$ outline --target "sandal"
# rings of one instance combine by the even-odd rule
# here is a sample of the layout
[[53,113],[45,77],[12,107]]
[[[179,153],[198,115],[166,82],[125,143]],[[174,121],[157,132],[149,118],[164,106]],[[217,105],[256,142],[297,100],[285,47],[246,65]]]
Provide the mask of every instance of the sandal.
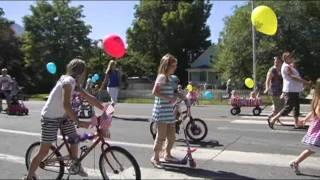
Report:
[[274,122],[271,122],[271,119],[273,118],[269,118],[267,119],[268,123],[268,126],[272,129],[274,129]]
[[154,159],[150,159],[151,164],[155,167],[153,168],[160,168],[158,169],[162,168],[162,166],[160,162],[161,161],[158,161]]
[[294,161],[291,161],[289,165],[291,169],[293,169],[296,175],[300,175],[301,173],[299,169],[299,165]]
[[170,162],[177,162],[180,161],[176,158],[172,156],[166,156],[164,159],[165,161]]

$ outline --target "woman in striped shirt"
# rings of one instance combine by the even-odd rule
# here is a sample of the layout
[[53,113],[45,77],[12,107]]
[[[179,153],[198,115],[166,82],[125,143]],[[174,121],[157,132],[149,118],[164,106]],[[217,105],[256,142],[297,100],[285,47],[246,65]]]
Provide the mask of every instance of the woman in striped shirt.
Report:
[[152,93],[155,95],[155,99],[153,111],[152,115],[152,119],[156,122],[157,128],[157,134],[154,143],[154,154],[151,159],[151,163],[156,167],[160,167],[159,155],[162,149],[163,142],[167,139],[165,151],[165,155],[164,159],[167,161],[171,161],[176,160],[171,154],[171,150],[175,141],[175,125],[174,110],[173,103],[177,100],[174,96],[174,91],[170,77],[175,71],[177,67],[177,60],[174,56],[170,54],[166,54],[161,59],[158,71],[158,75],[154,85]]

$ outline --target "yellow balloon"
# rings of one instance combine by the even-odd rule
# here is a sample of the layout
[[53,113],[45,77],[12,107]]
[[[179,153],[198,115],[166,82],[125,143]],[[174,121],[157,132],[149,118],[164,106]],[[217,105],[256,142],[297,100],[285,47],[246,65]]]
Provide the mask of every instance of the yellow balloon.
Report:
[[193,86],[189,84],[188,86],[187,84],[186,90],[187,88],[188,92],[191,92],[193,87],[191,87]]
[[272,9],[271,8],[267,6],[262,5],[257,7],[252,11],[251,17],[251,21],[254,26],[255,26],[256,30],[265,34],[270,35],[274,35],[277,31],[277,26],[278,24],[276,15]]
[[254,86],[254,81],[250,78],[246,78],[245,81],[245,85],[249,88],[253,88]]

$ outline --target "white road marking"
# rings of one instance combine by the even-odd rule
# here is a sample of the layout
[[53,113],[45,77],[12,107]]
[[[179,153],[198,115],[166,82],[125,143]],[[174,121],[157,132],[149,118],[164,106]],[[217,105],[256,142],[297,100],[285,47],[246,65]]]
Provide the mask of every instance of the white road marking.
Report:
[[[267,121],[255,120],[234,120],[229,123],[238,124],[263,124],[263,125],[267,124]],[[285,125],[289,125],[293,126],[294,124],[293,120],[291,121],[280,121]],[[306,125],[310,124],[309,123],[308,121]]]
[[[149,119],[147,120],[151,121],[151,116],[135,115],[129,115],[115,114],[115,116],[114,114],[115,118],[121,119],[124,118],[133,119],[137,118],[144,119]],[[212,118],[203,118],[201,117],[199,118],[205,121],[226,121],[226,119]],[[194,118],[196,118],[195,116]]]
[[[238,151],[226,150],[221,153],[221,150],[200,148],[197,148],[197,151],[193,153],[194,160],[204,160],[206,161],[211,160],[215,162],[222,162],[233,163],[246,164],[265,165],[269,166],[288,167],[289,161],[295,158],[299,154],[295,155],[274,154],[268,153],[244,152]],[[113,144],[138,148],[145,148],[152,149],[154,145],[150,144],[146,144],[132,143],[116,141],[110,141],[111,144]],[[304,163],[304,167],[314,168],[316,169],[320,169],[320,165],[317,157],[309,157]],[[0,154],[0,160],[5,160],[20,163],[24,163],[24,158],[5,154]],[[181,146],[173,148],[173,154],[178,157],[183,158],[186,153],[186,147],[179,147]],[[9,133],[22,134],[32,136],[39,136],[39,133],[33,133],[21,131],[0,129],[1,132]],[[290,133],[290,131],[285,131],[286,133]],[[157,176],[147,177],[150,178]],[[275,131],[279,133],[279,130]],[[257,130],[260,132],[262,130]],[[94,173],[91,174],[94,176]]]
[[[246,119],[256,119],[267,120],[267,116],[244,116],[240,115],[242,116],[238,116],[239,118]],[[285,117],[280,117],[280,120],[292,120],[293,122],[293,117],[289,117],[287,116]]]
[[[163,173],[164,171],[160,169],[140,167],[142,178],[143,179],[160,179],[158,178],[165,179],[195,179],[194,177],[190,177],[186,175],[179,173],[172,172],[166,171],[166,173]],[[12,163],[23,164],[24,166],[25,162],[25,158],[23,157],[5,154],[0,153],[0,161],[4,161]],[[87,172],[89,177],[102,178],[100,171],[97,167],[97,169],[88,168],[84,168],[86,172]],[[132,172],[130,167],[128,169],[124,171],[124,173],[128,173]],[[71,176],[71,179],[78,178],[80,177],[78,176]],[[112,174],[109,179],[113,179],[116,177],[112,178]]]
[[218,127],[215,129],[222,130],[230,130],[234,131],[251,132],[255,132],[259,133],[263,132],[265,133],[286,134],[304,134],[307,132],[303,131],[294,131],[282,130],[278,129],[274,131],[270,129],[247,129],[235,128],[223,126],[222,127]]

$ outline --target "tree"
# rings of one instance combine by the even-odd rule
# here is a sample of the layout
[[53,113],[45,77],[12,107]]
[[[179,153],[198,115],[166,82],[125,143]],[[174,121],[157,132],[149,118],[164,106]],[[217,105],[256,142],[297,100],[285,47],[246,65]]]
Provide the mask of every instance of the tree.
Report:
[[[174,1],[170,0],[150,1],[142,0],[139,5],[136,6],[135,18],[133,22],[133,26],[127,30],[128,48],[129,56],[132,56],[132,62],[134,62],[136,67],[147,67],[145,68],[141,68],[142,74],[149,75],[155,75],[161,58],[165,53],[170,53],[178,58],[178,63],[177,74],[185,84],[187,79],[186,68],[189,66],[191,54],[194,58],[199,55],[211,45],[211,41],[207,39],[210,35],[210,30],[206,23],[209,16],[212,5],[209,0],[192,0]],[[135,71],[130,72],[135,74]]]
[[11,25],[15,23],[3,17],[4,13],[4,12],[0,7],[0,50],[1,48],[0,55],[0,69],[4,67],[8,69],[10,75],[16,78],[18,82],[22,85],[24,85],[25,74],[20,72],[24,72],[22,70],[23,64],[23,58],[21,50],[20,52],[21,42],[19,38],[15,36],[15,33],[11,27]]
[[[295,50],[295,54],[298,61],[299,70],[303,75],[308,77],[313,80],[320,75],[318,70],[320,66],[319,58],[319,51],[320,45],[319,41],[314,41],[314,39],[319,39],[319,34],[316,30],[320,28],[319,17],[320,3],[317,1],[255,1],[255,7],[262,5],[266,5],[272,8],[278,16],[278,30],[275,36],[268,36],[258,32],[256,34],[257,80],[257,82],[264,82],[267,70],[273,63],[272,57],[276,55],[281,55],[286,50]],[[218,54],[214,66],[216,70],[222,73],[224,79],[232,78],[240,84],[244,85],[244,78],[252,76],[252,50],[251,11],[251,4],[249,3],[241,7],[236,7],[234,14],[225,20],[225,26],[224,30],[221,34],[221,40],[218,45]]]
[[[59,76],[64,73],[66,64],[72,59],[78,56],[82,57],[85,59],[89,58],[91,47],[91,40],[87,37],[90,32],[91,27],[85,23],[82,19],[83,18],[82,11],[83,6],[73,7],[69,7],[70,0],[53,0],[52,3],[42,0],[38,0],[34,6],[31,6],[31,11],[32,15],[23,17],[25,31],[22,50],[24,51],[26,66],[30,69],[32,78],[31,87],[38,87],[33,90],[39,92],[48,92]],[[47,73],[45,66],[47,63],[53,61],[57,67],[57,74],[53,75]]]

